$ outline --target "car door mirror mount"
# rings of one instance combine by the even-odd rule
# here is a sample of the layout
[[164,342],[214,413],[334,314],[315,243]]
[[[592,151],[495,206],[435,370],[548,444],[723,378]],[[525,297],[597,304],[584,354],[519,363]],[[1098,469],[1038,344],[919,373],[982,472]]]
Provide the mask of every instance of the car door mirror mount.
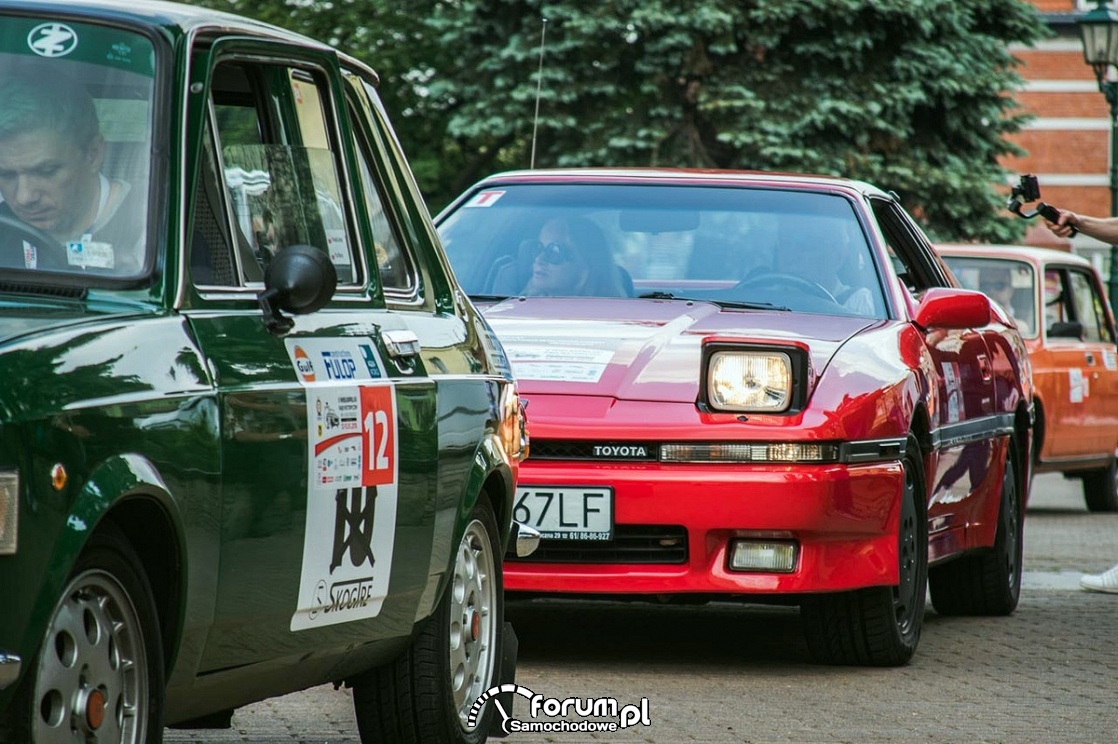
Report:
[[265,289],[257,296],[262,313],[262,321],[272,335],[284,335],[292,329],[294,322],[282,313],[301,314],[311,313],[323,308],[333,295],[337,285],[337,274],[332,262],[323,251],[308,245],[292,245],[278,251],[268,266],[264,279]]

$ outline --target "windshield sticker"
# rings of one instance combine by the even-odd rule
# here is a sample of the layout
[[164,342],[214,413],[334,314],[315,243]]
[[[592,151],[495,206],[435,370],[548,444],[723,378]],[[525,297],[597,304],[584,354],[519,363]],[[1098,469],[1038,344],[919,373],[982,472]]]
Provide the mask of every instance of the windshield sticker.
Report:
[[76,33],[71,27],[61,23],[54,22],[41,24],[32,29],[27,38],[28,45],[33,52],[40,56],[51,58],[66,56],[76,49],[78,42],[78,37]]
[[496,204],[506,192],[502,190],[495,191],[483,191],[474,196],[465,206],[468,207],[490,207]]
[[371,340],[348,337],[335,338],[315,338],[285,339],[285,344],[297,375],[304,384],[317,383],[344,383],[360,380],[378,379],[386,377],[385,369],[378,353]]
[[298,602],[290,624],[292,632],[378,616],[388,592],[393,553],[398,493],[397,410],[393,386],[388,381],[359,386],[317,385],[307,387],[309,469],[306,524]]
[[23,241],[24,268],[29,269],[36,269],[38,266],[37,247],[27,241]]
[[513,370],[515,377],[522,379],[587,383],[598,383],[613,356],[613,351],[562,347],[510,344],[506,342],[504,346]]
[[67,242],[67,261],[69,265],[82,268],[113,269],[115,264],[115,256],[112,244],[92,241],[92,236],[86,234],[80,242]]
[[328,255],[332,263],[336,266],[348,266],[351,264],[345,229],[330,228],[326,228],[326,242]]

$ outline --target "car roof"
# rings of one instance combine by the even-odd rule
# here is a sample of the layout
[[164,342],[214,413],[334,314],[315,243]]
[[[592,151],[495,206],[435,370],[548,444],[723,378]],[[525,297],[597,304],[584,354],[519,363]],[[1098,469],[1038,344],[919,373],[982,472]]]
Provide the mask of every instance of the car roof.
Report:
[[325,49],[331,48],[315,40],[273,25],[214,9],[161,0],[0,0],[0,12],[14,11],[21,15],[33,16],[37,13],[48,13],[52,16],[68,16],[77,21],[84,19],[108,19],[188,32],[202,28],[219,28],[230,31],[270,37]]
[[866,196],[889,197],[888,193],[868,183],[853,179],[821,175],[762,171],[674,168],[632,167],[589,167],[585,168],[555,168],[507,171],[488,176],[479,183],[479,187],[490,187],[497,184],[564,183],[591,184],[646,184],[654,182],[675,185],[716,185],[790,187],[815,189],[853,191]]
[[1026,260],[1037,264],[1058,263],[1092,266],[1091,262],[1085,257],[1063,250],[1033,246],[1002,244],[959,244],[945,243],[935,245],[935,249],[943,255],[980,258],[1007,258]]

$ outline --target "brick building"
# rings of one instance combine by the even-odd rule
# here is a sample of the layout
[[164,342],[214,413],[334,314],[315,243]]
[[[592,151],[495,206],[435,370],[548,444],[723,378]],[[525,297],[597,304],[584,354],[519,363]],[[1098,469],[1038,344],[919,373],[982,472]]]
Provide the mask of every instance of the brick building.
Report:
[[[1109,215],[1111,207],[1108,170],[1111,126],[1108,104],[1099,89],[1092,68],[1085,64],[1077,18],[1097,5],[1093,0],[1030,0],[1053,34],[1030,48],[1021,47],[1011,50],[1024,63],[1020,70],[1025,80],[1025,88],[1016,93],[1016,99],[1036,118],[1013,140],[1027,151],[1027,156],[1007,159],[1005,163],[1013,172],[1037,174],[1044,201],[1076,211],[1101,216]],[[1068,248],[1091,258],[1105,273],[1108,269],[1109,246],[1079,235],[1070,243],[1052,234],[1038,217],[1031,225],[1023,241],[1029,244]]]

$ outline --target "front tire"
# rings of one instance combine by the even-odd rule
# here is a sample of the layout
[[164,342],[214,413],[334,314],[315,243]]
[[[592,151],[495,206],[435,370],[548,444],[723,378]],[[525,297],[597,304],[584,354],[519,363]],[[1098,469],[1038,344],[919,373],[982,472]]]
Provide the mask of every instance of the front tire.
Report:
[[114,528],[102,528],[90,538],[49,618],[42,645],[11,709],[17,741],[52,742],[91,740],[127,744],[161,741],[164,686],[162,650],[157,616],[147,576],[138,568],[142,562],[125,538]]
[[456,553],[451,580],[437,609],[402,657],[384,668],[370,671],[353,681],[354,707],[362,743],[405,742],[440,744],[478,744],[486,739],[496,708],[488,702],[479,715],[472,715],[475,700],[499,682],[503,627],[503,583],[496,521],[490,503],[482,496],[472,512]]
[[1007,446],[1000,501],[998,523],[994,546],[990,549],[964,556],[932,570],[930,576],[930,594],[936,611],[944,615],[998,616],[1011,614],[1019,602],[1023,553],[1023,514],[1016,462],[1013,454],[1016,450],[1012,439]]
[[1085,474],[1082,479],[1084,495],[1087,508],[1090,512],[1110,513],[1118,511],[1118,459],[1112,456],[1108,467],[1102,470]]
[[843,593],[815,595],[801,605],[801,618],[809,651],[816,662],[833,665],[898,666],[907,663],[915,653],[922,630],[928,575],[928,546],[926,510],[926,493],[922,455],[915,438],[909,436],[904,461],[904,482],[898,531],[899,583],[896,587],[872,587]]

